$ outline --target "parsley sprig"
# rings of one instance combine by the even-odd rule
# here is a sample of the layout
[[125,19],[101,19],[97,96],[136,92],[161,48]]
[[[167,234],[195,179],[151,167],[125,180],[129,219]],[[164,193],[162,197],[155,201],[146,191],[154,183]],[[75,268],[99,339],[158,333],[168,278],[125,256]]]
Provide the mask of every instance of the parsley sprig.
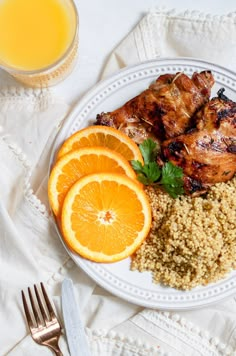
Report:
[[183,171],[181,167],[176,166],[170,162],[166,162],[162,167],[158,165],[156,161],[157,155],[157,146],[155,142],[150,139],[142,141],[144,142],[138,146],[142,154],[144,162],[144,166],[140,161],[136,160],[132,160],[131,164],[133,168],[137,173],[137,179],[145,185],[157,185],[162,187],[171,197],[176,198],[184,193],[183,184]]

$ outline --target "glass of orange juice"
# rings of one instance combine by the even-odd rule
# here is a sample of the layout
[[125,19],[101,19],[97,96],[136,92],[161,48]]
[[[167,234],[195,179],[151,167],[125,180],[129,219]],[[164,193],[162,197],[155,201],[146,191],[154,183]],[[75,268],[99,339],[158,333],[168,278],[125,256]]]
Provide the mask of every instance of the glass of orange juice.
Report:
[[75,62],[78,46],[78,15],[75,3],[71,0],[0,0],[0,68],[5,70],[20,81],[30,86],[37,87],[45,87],[56,84],[67,76],[72,69]]

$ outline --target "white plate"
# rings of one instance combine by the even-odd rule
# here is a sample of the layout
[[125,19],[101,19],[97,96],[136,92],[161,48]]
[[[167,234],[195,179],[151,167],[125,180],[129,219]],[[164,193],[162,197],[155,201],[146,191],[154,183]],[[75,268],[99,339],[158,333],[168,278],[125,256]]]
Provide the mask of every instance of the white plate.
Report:
[[[79,101],[61,129],[56,139],[51,162],[53,162],[55,152],[64,140],[78,130],[91,124],[95,119],[98,113],[110,111],[114,110],[145,89],[160,75],[164,73],[175,73],[179,71],[183,71],[190,76],[195,71],[212,70],[216,83],[212,91],[212,96],[214,96],[219,88],[224,87],[226,90],[224,94],[236,102],[236,74],[229,70],[203,61],[192,59],[183,58],[173,59],[153,60],[131,67],[125,68],[106,80],[98,84],[85,95],[83,99]],[[101,264],[91,262],[70,251],[61,239],[68,253],[76,263],[93,279],[100,285],[112,293],[130,302],[143,306],[152,308],[181,310],[201,307],[216,302],[233,294],[236,293],[236,271],[233,272],[224,279],[216,283],[203,287],[198,287],[190,291],[181,291],[152,283],[152,277],[150,272],[141,273],[129,271],[130,259],[126,259],[120,262],[109,264]]]

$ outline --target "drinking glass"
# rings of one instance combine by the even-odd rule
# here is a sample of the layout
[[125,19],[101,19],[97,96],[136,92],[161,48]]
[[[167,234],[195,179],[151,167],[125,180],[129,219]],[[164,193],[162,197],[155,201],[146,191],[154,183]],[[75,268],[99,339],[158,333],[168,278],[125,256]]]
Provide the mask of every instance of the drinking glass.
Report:
[[[50,24],[50,16],[54,16],[54,22],[55,20],[55,13],[52,15],[52,9],[47,9],[48,4],[52,3],[53,6],[57,6],[60,11],[58,12],[59,20],[61,21],[63,11],[66,11],[67,22],[62,22],[63,26],[69,26],[70,37],[67,43],[65,41],[65,47],[59,57],[55,58],[52,62],[47,65],[43,65],[36,68],[27,68],[27,65],[19,66],[11,63],[11,61],[1,57],[1,35],[0,38],[0,67],[6,71],[19,81],[31,87],[46,87],[54,85],[63,80],[72,70],[76,61],[78,49],[78,34],[79,22],[78,13],[74,0],[28,0],[29,9],[27,6],[27,1],[23,0],[2,0],[2,3],[0,0],[0,22],[1,20],[1,5],[5,1],[7,6],[9,5],[14,6],[14,2],[18,6],[21,11],[28,11],[27,16],[34,14],[35,19],[31,19],[32,26],[41,20],[36,17],[40,17],[36,7],[34,12],[32,9],[33,6],[40,6],[43,16],[47,16],[48,24],[52,27]],[[17,26],[18,16],[14,22],[13,11],[8,10],[7,14],[10,14],[11,18],[6,24],[8,30],[8,34],[5,30],[5,35],[4,39],[7,47],[11,40],[15,43],[17,38],[16,32],[20,30],[20,26],[25,25],[21,23]],[[46,43],[47,29],[44,21],[39,24],[39,33],[41,44],[40,50],[42,54],[45,51],[52,48],[44,47],[42,33],[44,34]],[[51,42],[52,47],[61,45],[59,36],[62,31],[62,28],[59,23],[57,27],[58,32],[55,36],[55,42]],[[27,63],[29,58],[31,58],[30,47],[28,46],[26,51],[28,55],[25,56]],[[20,47],[16,42],[16,45],[20,48],[19,55],[22,58],[25,43],[22,43],[22,52]],[[26,9],[19,7],[22,3]],[[25,31],[27,38],[27,33],[30,32],[30,24],[29,27],[29,31]],[[17,57],[17,52],[13,52],[16,59]],[[14,45],[9,49],[14,50]],[[22,35],[22,42],[24,42],[24,38]],[[7,18],[3,16],[4,21]],[[2,29],[0,23],[0,31]],[[32,33],[28,35],[32,37]],[[17,9],[12,8],[17,12]],[[30,39],[32,42],[33,38]],[[45,9],[42,8],[43,5]]]

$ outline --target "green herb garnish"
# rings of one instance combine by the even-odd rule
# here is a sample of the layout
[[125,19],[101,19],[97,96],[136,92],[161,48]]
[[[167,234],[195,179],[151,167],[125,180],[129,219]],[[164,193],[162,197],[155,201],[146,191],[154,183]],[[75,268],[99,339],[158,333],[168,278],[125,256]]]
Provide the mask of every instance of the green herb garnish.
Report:
[[149,139],[145,139],[142,144],[139,145],[139,148],[143,157],[145,165],[151,162],[155,161],[157,155],[156,148],[157,145],[156,144],[153,140]]
[[144,166],[140,161],[134,160],[130,161],[133,168],[137,173],[137,179],[145,185],[157,185],[162,187],[171,197],[176,198],[184,193],[183,184],[183,171],[181,167],[176,166],[170,162],[166,162],[162,167],[157,164],[156,160],[157,156],[156,144],[152,139],[148,139],[143,141],[139,146],[141,152],[144,160]]

